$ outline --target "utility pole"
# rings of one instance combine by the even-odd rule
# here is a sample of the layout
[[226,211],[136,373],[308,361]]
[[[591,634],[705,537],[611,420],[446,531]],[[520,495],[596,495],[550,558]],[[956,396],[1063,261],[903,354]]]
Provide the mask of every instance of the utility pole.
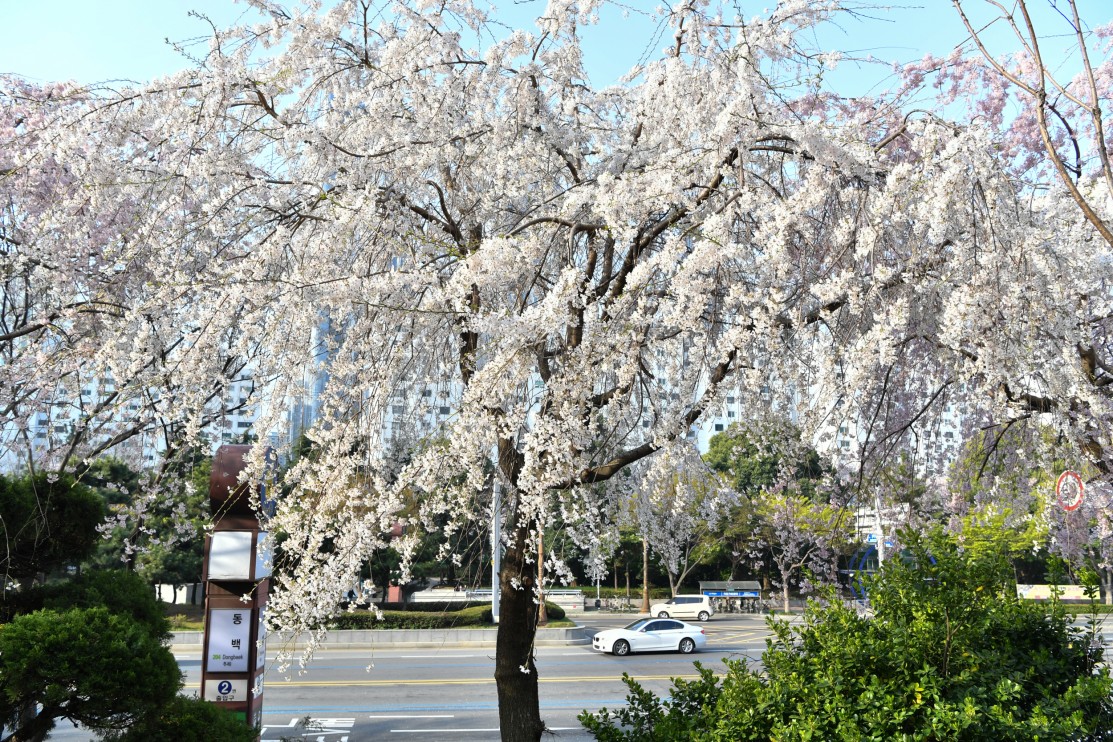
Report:
[[882,515],[880,494],[875,493],[875,505],[877,532],[877,550],[879,567],[884,564],[885,558],[885,542],[884,529],[882,521]]
[[500,514],[501,510],[500,491],[500,485],[496,478],[493,483],[491,544],[492,552],[492,571],[491,575],[492,589],[492,619],[497,625],[499,622],[499,613],[501,546]]
[[538,528],[538,597],[539,601],[538,622],[539,625],[546,625],[548,621],[545,600],[543,583],[544,575],[544,551],[543,542],[544,536],[543,529],[539,523]]

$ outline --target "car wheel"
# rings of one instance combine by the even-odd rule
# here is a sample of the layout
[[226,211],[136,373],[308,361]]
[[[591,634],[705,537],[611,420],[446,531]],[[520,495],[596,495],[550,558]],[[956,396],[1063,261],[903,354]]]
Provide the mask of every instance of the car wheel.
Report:
[[700,611],[697,618],[701,622],[705,622],[709,620],[710,616],[707,611]]
[[684,638],[680,641],[678,649],[681,654],[689,654],[695,651],[695,642],[690,638]]
[[617,656],[624,656],[630,653],[630,646],[628,642],[624,640],[617,640],[612,647],[612,653]]
[[670,618],[669,613],[665,611],[662,611],[657,614],[658,618]]

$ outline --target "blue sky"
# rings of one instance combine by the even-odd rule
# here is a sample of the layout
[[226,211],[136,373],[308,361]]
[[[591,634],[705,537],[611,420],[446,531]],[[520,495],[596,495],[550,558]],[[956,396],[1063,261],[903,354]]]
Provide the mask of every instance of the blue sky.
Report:
[[[165,42],[166,38],[179,41],[207,36],[208,24],[188,14],[193,10],[208,16],[218,25],[226,25],[253,12],[232,0],[0,0],[0,72],[18,74],[40,81],[71,79],[83,83],[123,79],[144,80],[188,66],[188,62]],[[822,45],[890,61],[905,62],[920,58],[928,51],[943,56],[967,36],[949,0],[914,0],[893,8],[868,11],[869,19],[846,19],[839,29],[832,29],[822,40]],[[653,9],[659,0],[625,0],[627,13],[613,7],[603,14],[601,27],[585,30],[585,54],[589,71],[596,84],[613,82],[644,55],[655,27],[638,8]],[[545,0],[494,0],[507,24],[525,24],[544,8]],[[841,72],[838,85],[859,88],[844,93],[857,94],[885,81],[887,70],[879,66]],[[1113,20],[1113,0],[1082,0],[1081,7],[1093,24]],[[740,1],[748,15],[772,4],[773,0]],[[1052,0],[1035,0],[1044,10]],[[659,42],[649,49],[654,52],[664,42]]]

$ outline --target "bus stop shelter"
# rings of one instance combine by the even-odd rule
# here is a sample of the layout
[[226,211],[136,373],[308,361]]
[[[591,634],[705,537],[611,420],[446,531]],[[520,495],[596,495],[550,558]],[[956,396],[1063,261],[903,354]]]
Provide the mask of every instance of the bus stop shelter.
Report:
[[701,593],[711,598],[716,611],[725,613],[736,612],[759,612],[764,607],[763,602],[764,596],[759,581],[703,581],[699,583]]

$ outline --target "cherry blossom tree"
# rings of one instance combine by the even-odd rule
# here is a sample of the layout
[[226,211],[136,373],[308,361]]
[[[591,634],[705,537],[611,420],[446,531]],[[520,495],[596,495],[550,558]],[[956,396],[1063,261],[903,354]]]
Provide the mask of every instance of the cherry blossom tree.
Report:
[[729,489],[703,462],[693,446],[682,442],[684,450],[672,456],[655,456],[650,458],[634,480],[630,516],[643,531],[651,547],[658,556],[668,576],[671,595],[676,596],[686,577],[700,564],[711,557],[714,552],[709,542],[728,518],[728,514],[737,501],[737,493]]
[[761,519],[756,544],[778,573],[775,582],[781,589],[782,607],[787,613],[790,609],[790,589],[794,580],[799,580],[802,570],[807,570],[804,586],[814,581],[830,584],[835,582],[839,556],[847,553],[853,537],[853,520],[845,507],[811,501],[792,490],[763,492],[759,507]]
[[[756,18],[694,0],[664,13],[669,43],[615,87],[594,88],[584,70],[579,31],[603,0],[552,0],[533,30],[504,30],[466,0],[284,5],[252,0],[263,22],[216,32],[194,69],[136,88],[28,92],[21,81],[5,81],[0,149],[3,175],[4,391],[10,424],[24,430],[40,399],[72,399],[81,375],[109,369],[118,389],[148,401],[143,420],[194,439],[219,410],[228,379],[249,368],[264,402],[256,428],[283,433],[287,408],[328,358],[317,420],[307,434],[314,451],[285,472],[286,497],[269,527],[284,534],[286,575],[270,603],[271,621],[286,628],[319,629],[335,610],[336,585],[349,585],[401,516],[410,531],[391,545],[404,556],[417,550],[421,528],[451,531],[498,520],[504,537],[496,676],[503,739],[536,741],[543,733],[533,646],[538,609],[535,544],[552,515],[589,551],[631,492],[622,473],[645,459],[666,468],[696,424],[731,391],[746,408],[796,414],[806,440],[837,418],[855,419],[869,431],[862,459],[884,456],[953,397],[1000,412],[1048,410],[1107,468],[1109,247],[1065,184],[1039,191],[1019,180],[992,121],[959,126],[902,110],[900,101],[843,100],[819,88],[832,57],[805,44],[838,4],[785,0]],[[55,469],[115,444],[127,421],[105,408],[74,449],[50,460]],[[389,456],[394,410],[409,405],[423,433],[402,465]],[[451,415],[422,400],[426,389],[446,392]],[[260,444],[248,474],[263,475]]]

